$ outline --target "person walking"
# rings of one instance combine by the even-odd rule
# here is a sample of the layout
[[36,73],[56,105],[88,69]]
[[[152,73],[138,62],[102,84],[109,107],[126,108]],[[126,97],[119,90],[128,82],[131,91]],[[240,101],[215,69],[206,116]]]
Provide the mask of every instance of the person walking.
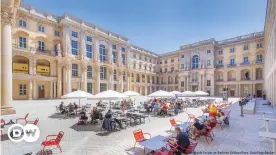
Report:
[[239,100],[239,105],[241,108],[241,115],[239,116],[244,117],[243,112],[243,99],[241,97]]

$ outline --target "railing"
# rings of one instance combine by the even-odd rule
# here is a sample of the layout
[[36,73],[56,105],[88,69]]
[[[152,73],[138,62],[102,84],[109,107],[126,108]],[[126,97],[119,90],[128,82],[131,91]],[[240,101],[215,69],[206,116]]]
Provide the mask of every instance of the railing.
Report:
[[228,81],[236,81],[236,78],[228,78]]
[[41,54],[53,56],[57,56],[56,55],[55,51],[47,50],[36,49],[36,53]]
[[223,68],[225,66],[222,64],[218,64],[217,63],[216,68]]
[[250,63],[248,62],[243,62],[239,64],[243,66],[250,65]]
[[258,60],[257,59],[256,64],[262,64],[264,62],[262,60]]
[[34,53],[46,55],[53,56],[57,56],[57,50],[53,49],[55,50],[48,50],[31,47],[27,47],[27,45],[25,49],[25,47],[21,47],[17,44],[13,44],[13,48],[24,50],[31,52],[29,53]]
[[228,64],[227,66],[228,68],[235,67],[236,67],[236,64]]

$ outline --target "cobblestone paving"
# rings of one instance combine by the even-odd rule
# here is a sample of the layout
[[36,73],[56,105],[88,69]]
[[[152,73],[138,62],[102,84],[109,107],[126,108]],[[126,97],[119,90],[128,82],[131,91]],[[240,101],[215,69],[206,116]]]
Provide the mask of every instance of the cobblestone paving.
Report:
[[[149,122],[147,118],[145,124],[132,127],[116,132],[112,133],[107,136],[101,136],[96,134],[99,132],[87,131],[77,131],[71,128],[77,121],[77,118],[67,119],[48,118],[55,112],[55,106],[59,104],[60,100],[44,100],[42,101],[15,101],[14,104],[17,110],[17,114],[12,116],[3,116],[5,120],[13,119],[24,116],[28,112],[30,112],[29,120],[34,120],[35,118],[39,118],[39,122],[38,126],[41,132],[41,135],[38,141],[34,143],[25,143],[27,142],[14,143],[8,140],[1,141],[1,154],[6,155],[21,155],[30,152],[38,152],[41,148],[40,143],[45,139],[46,135],[58,133],[60,130],[66,132],[61,142],[61,146],[63,151],[61,154],[65,155],[123,155],[127,154],[132,155],[143,155],[143,149],[138,145],[134,148],[134,140],[132,132],[137,129],[141,129],[145,132],[150,132],[152,136],[161,135],[167,136],[173,133],[169,132],[170,126],[167,116],[166,118],[151,117]],[[209,145],[205,143],[203,138],[200,139],[196,151],[202,151],[202,154],[208,154],[205,152],[222,151],[272,151],[272,142],[268,139],[262,142],[261,141],[262,138],[258,136],[258,131],[264,131],[265,129],[260,129],[264,122],[257,119],[261,117],[258,111],[271,111],[276,118],[276,110],[261,106],[262,100],[257,100],[257,115],[245,115],[244,119],[239,116],[239,106],[236,104],[231,107],[230,127],[223,130],[217,127],[215,128],[214,132],[215,136],[213,141]],[[200,108],[189,108],[188,112],[198,116],[202,114]],[[182,113],[175,117],[176,120],[186,121],[188,116],[184,113]],[[274,123],[270,123],[270,128],[271,132],[276,132],[276,127]],[[3,133],[4,133],[4,138],[7,131],[6,128]],[[54,152],[59,152],[55,148]]]

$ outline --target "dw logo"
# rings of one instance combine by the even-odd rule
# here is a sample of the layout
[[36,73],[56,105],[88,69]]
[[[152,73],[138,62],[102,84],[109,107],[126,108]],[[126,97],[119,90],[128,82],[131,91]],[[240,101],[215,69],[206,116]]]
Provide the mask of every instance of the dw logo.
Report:
[[36,125],[32,124],[28,124],[24,126],[23,126],[19,124],[13,124],[13,125],[9,127],[8,132],[8,136],[11,141],[16,142],[20,142],[24,140],[27,142],[34,142],[38,139],[40,135],[40,131],[38,127]]

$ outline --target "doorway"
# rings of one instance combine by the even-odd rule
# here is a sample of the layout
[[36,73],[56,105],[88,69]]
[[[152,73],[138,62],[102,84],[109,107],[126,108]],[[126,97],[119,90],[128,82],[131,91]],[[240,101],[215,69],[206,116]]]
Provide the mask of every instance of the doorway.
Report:
[[192,90],[193,92],[198,91],[198,86],[196,85],[197,86],[192,86]]
[[39,85],[38,88],[39,91],[38,98],[45,98],[45,89],[44,85]]
[[230,95],[231,97],[235,96],[235,90],[230,90]]
[[255,97],[262,97],[262,90],[257,90],[257,96]]

